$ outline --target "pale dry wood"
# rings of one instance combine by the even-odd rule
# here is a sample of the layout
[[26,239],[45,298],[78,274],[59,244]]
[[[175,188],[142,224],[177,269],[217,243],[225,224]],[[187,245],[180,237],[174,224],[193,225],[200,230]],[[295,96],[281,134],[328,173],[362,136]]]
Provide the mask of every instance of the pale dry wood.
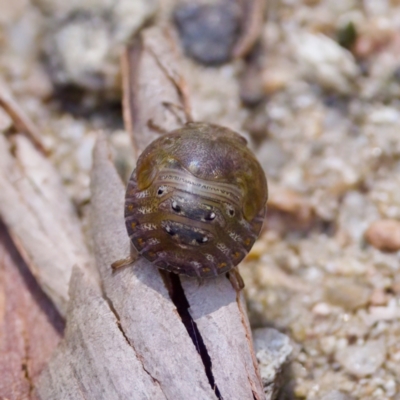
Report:
[[242,294],[237,294],[228,279],[223,275],[215,279],[208,280],[200,285],[195,280],[184,277],[181,278],[183,287],[190,306],[190,313],[197,325],[202,336],[212,363],[212,369],[216,384],[224,398],[231,399],[244,399],[265,399],[253,346],[250,329]]
[[65,315],[68,298],[68,286],[73,265],[77,265],[92,271],[92,275],[95,276],[92,259],[86,247],[78,219],[58,174],[50,163],[31,143],[24,135],[15,135],[8,140],[4,135],[0,135],[0,215],[5,223],[16,246],[22,255],[29,268],[46,294],[50,297],[61,314]]
[[18,253],[6,231],[5,227],[0,221],[0,399],[16,400],[25,399],[37,399],[34,387],[40,373],[48,361],[61,338],[63,327],[63,322],[50,301],[42,291]]
[[100,291],[82,271],[75,268],[71,279],[70,292],[71,299],[68,310],[65,337],[40,379],[37,390],[42,400],[67,399],[77,400],[81,399],[110,400],[124,399],[129,400],[163,400],[167,399],[157,381],[153,379],[145,369],[135,350],[128,342],[119,325],[119,321]]
[[114,261],[125,257],[129,252],[129,239],[126,232],[123,214],[124,202],[124,188],[110,159],[104,138],[97,143],[94,155],[94,168],[92,178],[92,205],[93,209],[92,226],[97,264],[101,274],[105,293],[120,320],[121,329],[141,360],[145,369],[159,384],[167,399],[212,399],[216,398],[208,382],[201,359],[181,320],[158,271],[151,263],[141,258],[131,266],[113,273],[110,266]]
[[132,45],[128,46],[122,60],[124,96],[123,101],[123,107],[126,129],[131,133],[136,155],[140,155],[144,148],[160,135],[160,131],[170,131],[180,127],[191,119],[187,86],[180,72],[177,61],[178,55],[173,34],[168,27],[162,28],[148,28],[142,34]]

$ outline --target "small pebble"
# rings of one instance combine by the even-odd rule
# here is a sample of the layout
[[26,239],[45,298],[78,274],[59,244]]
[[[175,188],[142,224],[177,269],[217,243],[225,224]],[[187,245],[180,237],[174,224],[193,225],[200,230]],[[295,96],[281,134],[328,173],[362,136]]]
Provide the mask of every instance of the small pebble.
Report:
[[337,390],[333,390],[324,394],[320,399],[321,400],[352,400],[355,398],[347,394]]
[[379,289],[374,289],[371,295],[370,301],[371,305],[375,306],[379,306],[386,305],[388,300],[388,298],[386,294],[383,290]]
[[304,221],[308,221],[312,216],[312,209],[311,205],[304,196],[290,189],[274,187],[271,191],[270,197],[268,203],[269,206],[280,211],[295,215],[298,218]]
[[324,297],[330,304],[338,306],[351,311],[366,305],[370,299],[371,290],[368,286],[354,282],[351,280],[344,278],[339,278],[335,279],[332,279],[326,284]]
[[238,38],[240,29],[240,8],[237,3],[230,1],[222,0],[212,4],[195,4],[197,3],[179,5],[175,11],[174,18],[186,53],[199,62],[209,65],[221,64],[229,60],[231,56],[232,49]]
[[337,351],[336,355],[336,359],[347,372],[359,378],[368,376],[374,374],[383,363],[386,357],[386,347],[383,340],[375,340],[364,343],[366,344],[359,346],[355,345],[346,347]]
[[266,395],[272,396],[276,389],[275,384],[277,381],[277,377],[282,373],[282,369],[289,360],[292,351],[292,347],[289,338],[275,329],[271,328],[260,328],[253,331],[253,335],[257,359],[259,363],[261,377]]
[[304,74],[310,79],[312,79],[325,88],[344,94],[349,93],[352,89],[353,82],[358,73],[358,69],[352,54],[343,48],[331,38],[321,34],[301,33],[301,35],[293,38],[293,51],[299,63],[302,63]]
[[320,303],[318,303],[313,307],[312,312],[317,315],[320,316],[328,316],[331,312],[332,311],[330,305],[326,303],[322,302]]
[[383,220],[374,221],[365,232],[365,237],[369,244],[378,249],[382,251],[393,252],[400,250],[400,221],[394,220],[387,219]]

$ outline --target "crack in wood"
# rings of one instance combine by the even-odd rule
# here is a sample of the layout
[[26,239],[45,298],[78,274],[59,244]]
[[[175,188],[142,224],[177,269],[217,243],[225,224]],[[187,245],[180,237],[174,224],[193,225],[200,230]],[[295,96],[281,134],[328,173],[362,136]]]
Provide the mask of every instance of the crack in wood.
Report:
[[224,400],[215,381],[212,370],[212,362],[200,332],[195,321],[193,319],[189,311],[190,305],[185,295],[179,276],[176,274],[163,271],[161,275],[168,290],[171,299],[175,306],[182,321],[197,351],[200,356],[204,366],[206,375],[212,389],[219,400]]
[[21,369],[29,387],[29,398],[32,394],[34,389],[34,386],[32,378],[30,375],[29,368],[29,342],[28,335],[26,331],[25,326],[23,326],[22,331],[22,336],[24,344],[24,353],[21,365]]
[[117,327],[123,336],[127,343],[133,350],[142,367],[142,368],[145,372],[153,381],[153,382],[157,384],[161,391],[165,394],[163,390],[162,386],[158,380],[154,377],[152,375],[146,368],[143,362],[143,358],[140,355],[136,350],[134,346],[129,340],[121,324],[119,313],[118,313],[113,304],[111,299],[107,296],[105,292],[102,287],[102,293],[103,297],[107,303],[116,320],[116,323]]

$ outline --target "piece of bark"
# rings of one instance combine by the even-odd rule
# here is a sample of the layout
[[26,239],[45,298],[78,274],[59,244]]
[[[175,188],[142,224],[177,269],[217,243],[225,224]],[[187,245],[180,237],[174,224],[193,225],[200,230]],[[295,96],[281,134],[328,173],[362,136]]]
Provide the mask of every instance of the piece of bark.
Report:
[[167,132],[180,127],[191,119],[187,86],[179,70],[177,49],[170,29],[166,28],[147,28],[134,43],[127,47],[122,59],[124,97],[123,102],[123,110],[126,129],[131,133],[134,147],[137,156],[155,139],[159,137],[161,131]]
[[47,363],[51,355],[61,338],[63,327],[63,321],[51,302],[41,290],[18,253],[6,231],[5,227],[0,221],[0,398],[9,400],[32,399],[37,399],[34,387],[40,373]]
[[82,271],[76,268],[73,272],[71,280],[70,291],[71,299],[68,310],[65,337],[40,379],[37,390],[42,400],[65,399],[125,399],[133,400],[137,399],[162,400],[166,399],[157,381],[152,378],[144,368],[141,361],[123,333],[120,326],[120,321],[101,294],[100,289],[85,276]]
[[211,360],[215,383],[221,393],[223,398],[230,399],[236,398],[241,399],[261,399],[263,391],[256,358],[254,352],[251,333],[242,292],[238,295],[233,289],[229,280],[223,275],[199,285],[196,280],[185,277],[181,278],[184,291],[190,307],[189,311],[200,332]]
[[97,144],[94,155],[94,168],[92,178],[92,202],[93,210],[92,225],[96,259],[106,295],[120,319],[121,328],[148,372],[160,385],[168,399],[215,398],[207,379],[202,362],[170,298],[161,276],[156,267],[142,257],[134,265],[113,273],[110,266],[115,261],[128,256],[130,247],[123,216],[125,190],[109,157],[105,141],[101,140]]
[[71,301],[67,318],[66,335],[62,345],[44,373],[38,389],[42,399],[53,399],[56,394],[62,394],[61,398],[88,399],[146,399],[217,399],[207,379],[201,359],[180,318],[157,269],[143,258],[134,265],[112,274],[111,263],[129,253],[129,239],[126,233],[123,216],[124,188],[110,159],[104,138],[96,144],[92,182],[92,228],[97,263],[102,277],[105,301],[99,290],[89,285],[81,274],[75,273],[71,283]]
[[68,300],[68,285],[73,265],[78,265],[86,269],[91,269],[93,277],[95,272],[91,258],[85,244],[79,221],[58,175],[51,163],[37,150],[25,136],[21,135],[11,136],[8,141],[4,135],[0,135],[0,215],[5,223],[14,242],[31,271],[44,291],[52,300],[61,314],[65,315],[66,307]]
[[[237,398],[250,400],[264,398],[261,383],[256,372],[255,357],[251,345],[247,320],[239,309],[236,300],[236,294],[225,277],[215,281],[206,282],[200,290],[196,279],[186,279],[183,284],[190,302],[196,295],[201,297],[194,301],[192,306],[199,325],[197,340],[204,343],[209,356],[214,383],[210,379],[195,341],[191,338],[159,272],[151,263],[141,258],[132,265],[113,273],[110,266],[113,261],[125,257],[129,251],[129,239],[126,233],[123,216],[124,188],[110,159],[105,140],[101,138],[95,149],[92,182],[92,227],[96,259],[103,283],[105,301],[95,287],[91,288],[82,275],[75,273],[71,283],[71,301],[68,314],[65,340],[43,375],[38,390],[42,399],[53,399],[56,393],[63,398],[85,399],[118,398],[124,399],[163,398],[172,400]],[[117,386],[117,378],[122,391],[114,391]],[[136,392],[137,387],[143,388],[143,392]],[[216,294],[215,287],[222,291]]]

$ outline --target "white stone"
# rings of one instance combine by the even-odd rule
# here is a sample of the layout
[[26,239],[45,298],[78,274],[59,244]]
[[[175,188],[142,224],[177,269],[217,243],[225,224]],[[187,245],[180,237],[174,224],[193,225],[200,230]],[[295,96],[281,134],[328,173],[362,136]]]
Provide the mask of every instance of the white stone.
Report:
[[315,80],[322,86],[326,88],[335,90],[340,93],[349,93],[352,87],[351,83],[358,74],[358,69],[352,54],[342,47],[332,39],[322,34],[301,33],[298,35],[293,35],[292,49],[297,59],[302,65],[305,77]]
[[372,340],[374,341],[369,341],[360,346],[349,346],[341,349],[336,352],[336,358],[337,360],[347,372],[358,377],[359,378],[369,376],[375,373],[379,367],[383,364],[386,358],[386,346],[383,340]]

